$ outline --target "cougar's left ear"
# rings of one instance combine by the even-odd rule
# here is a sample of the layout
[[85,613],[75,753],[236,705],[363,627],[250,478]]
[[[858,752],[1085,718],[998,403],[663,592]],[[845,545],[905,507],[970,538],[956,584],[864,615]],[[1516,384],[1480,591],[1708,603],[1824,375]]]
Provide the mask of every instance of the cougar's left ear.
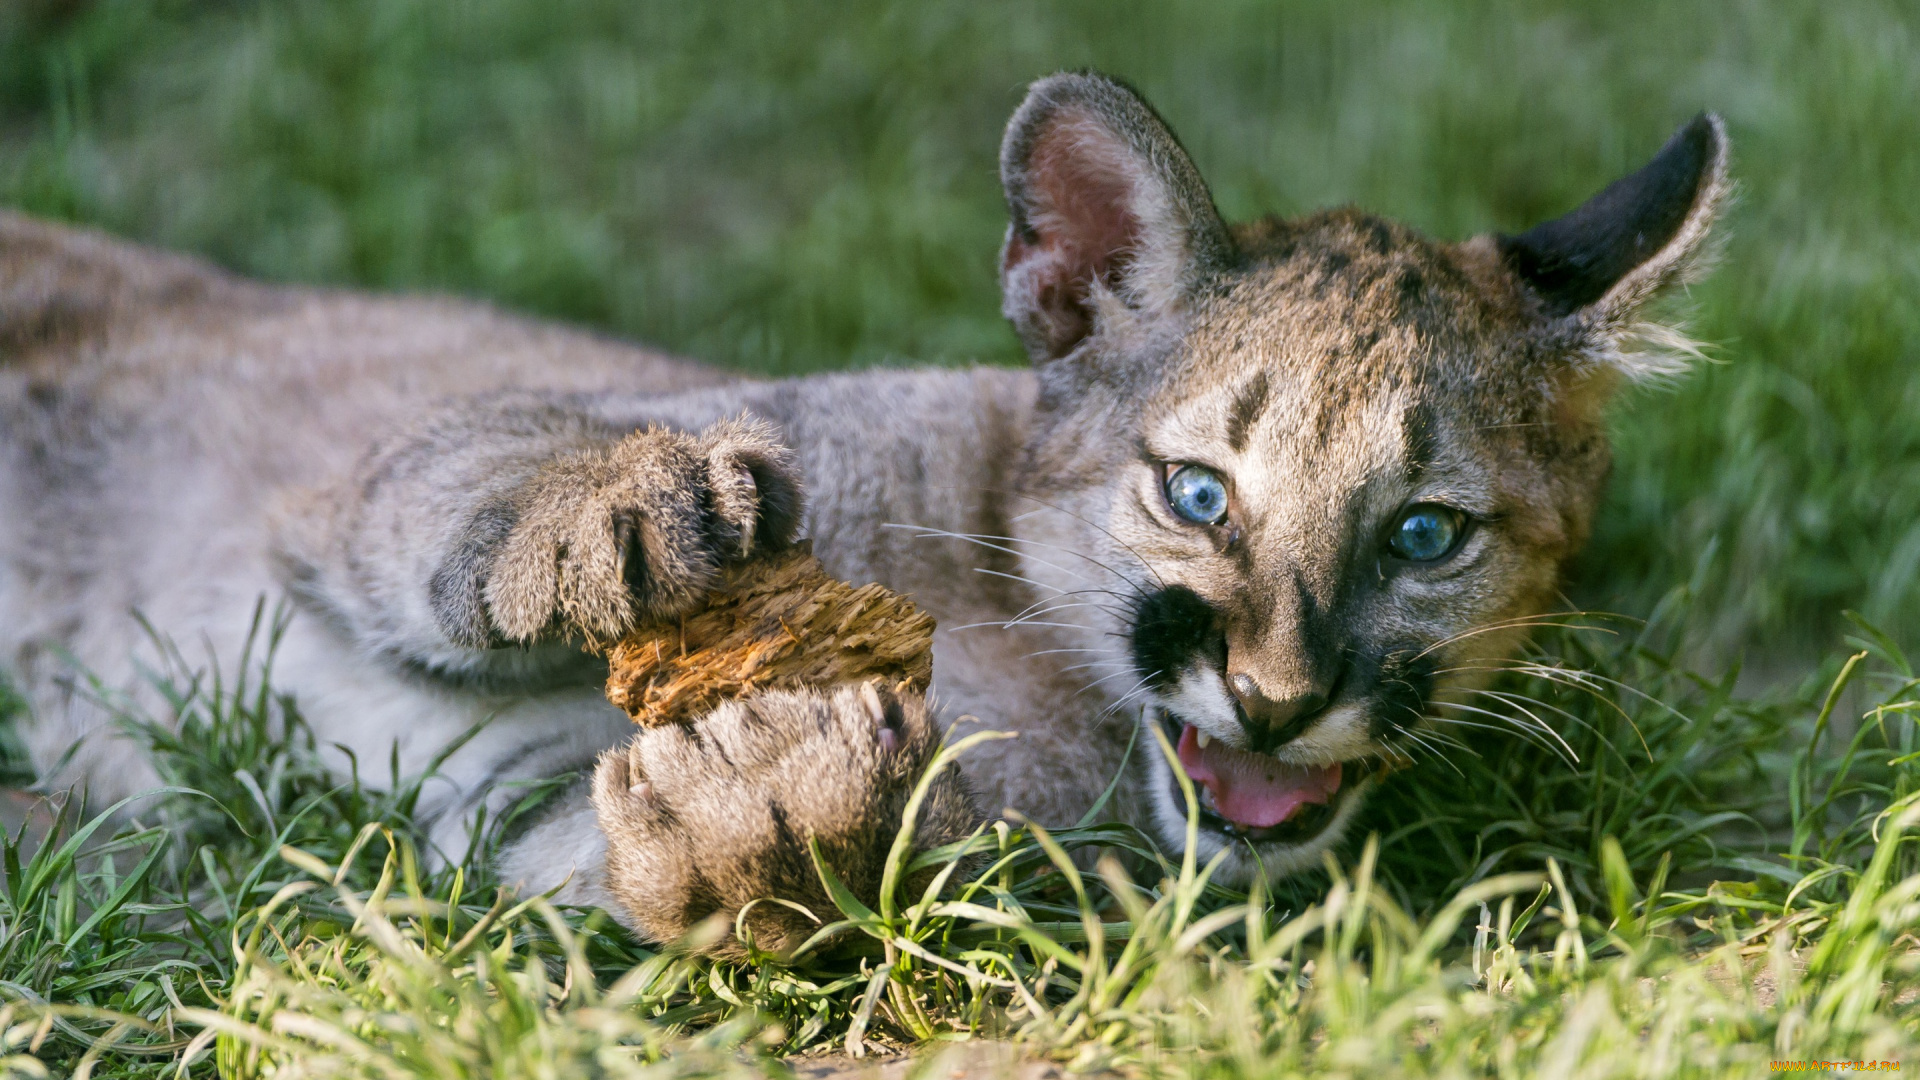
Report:
[[1115,301],[1136,312],[1172,311],[1211,270],[1231,260],[1231,240],[1191,160],[1158,116],[1131,89],[1103,76],[1073,72],[1036,81],[1009,123],[1001,151],[1001,174],[1011,218],[1002,255],[1003,310],[1037,362],[1064,356],[1097,328],[1101,304]]
[[1727,140],[1720,119],[1704,112],[1679,130],[1645,167],[1615,182],[1570,213],[1517,235],[1494,238],[1503,262],[1537,300],[1555,335],[1583,342],[1579,351],[1607,358],[1630,376],[1657,373],[1667,366],[1621,345],[1623,339],[1652,330],[1639,324],[1638,312],[1647,301],[1671,285],[1687,282],[1701,267],[1711,224],[1728,199]]

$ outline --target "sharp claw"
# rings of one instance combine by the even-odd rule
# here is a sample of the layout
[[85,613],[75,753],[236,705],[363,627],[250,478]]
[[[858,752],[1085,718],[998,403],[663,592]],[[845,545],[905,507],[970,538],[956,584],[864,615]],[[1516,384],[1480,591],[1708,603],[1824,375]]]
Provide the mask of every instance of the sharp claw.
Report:
[[898,740],[895,732],[890,728],[883,727],[878,734],[878,741],[884,755],[892,755],[898,747]]
[[878,694],[877,685],[873,682],[866,682],[861,685],[860,694],[870,719],[874,726],[884,731],[888,728],[884,706]]
[[[751,470],[745,464],[736,462],[733,467],[736,482],[744,487],[747,501],[758,510],[758,487]],[[751,554],[754,541],[757,522],[757,512],[743,525],[741,540],[741,558]]]

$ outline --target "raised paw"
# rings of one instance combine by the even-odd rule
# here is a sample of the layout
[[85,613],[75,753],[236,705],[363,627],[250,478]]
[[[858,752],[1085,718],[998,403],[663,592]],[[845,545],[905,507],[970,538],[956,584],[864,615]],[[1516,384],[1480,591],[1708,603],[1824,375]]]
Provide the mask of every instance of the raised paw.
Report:
[[512,524],[492,554],[482,594],[494,632],[508,640],[528,641],[543,635],[577,635],[593,641],[610,641],[643,620],[674,617],[699,603],[726,564],[789,543],[799,520],[801,497],[790,454],[765,423],[744,419],[719,422],[695,436],[655,427],[631,434],[611,446],[573,453],[546,464],[514,500]]
[[[754,899],[778,898],[806,911],[774,903],[753,904],[744,921],[759,949],[788,952],[840,914],[828,896],[809,852],[808,837],[816,838],[826,864],[866,905],[876,905],[886,859],[899,830],[908,797],[941,744],[920,694],[894,694],[872,682],[821,691],[762,691],[724,705],[693,724],[642,729],[627,746],[606,752],[596,767],[591,797],[607,842],[607,886],[637,926],[656,941],[672,942],[717,913],[730,921]],[[916,852],[965,838],[980,820],[960,771],[949,766],[932,782],[913,837]],[[713,950],[722,955],[741,955],[744,946],[729,932]],[[926,881],[906,882],[913,897]]]

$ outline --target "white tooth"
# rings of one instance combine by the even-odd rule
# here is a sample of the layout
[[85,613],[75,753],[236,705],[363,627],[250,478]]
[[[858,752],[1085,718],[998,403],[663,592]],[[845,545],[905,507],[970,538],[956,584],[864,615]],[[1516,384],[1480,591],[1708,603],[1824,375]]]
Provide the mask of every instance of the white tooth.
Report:
[[1213,737],[1203,732],[1198,732],[1196,740],[1197,746],[1202,749],[1210,745]]

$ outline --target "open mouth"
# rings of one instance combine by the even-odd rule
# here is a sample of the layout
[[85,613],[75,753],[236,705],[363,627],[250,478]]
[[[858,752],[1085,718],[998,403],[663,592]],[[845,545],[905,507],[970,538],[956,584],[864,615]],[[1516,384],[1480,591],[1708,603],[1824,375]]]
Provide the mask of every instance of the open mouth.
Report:
[[1356,777],[1343,787],[1343,764],[1309,767],[1287,764],[1267,755],[1238,750],[1211,739],[1171,713],[1161,714],[1175,740],[1180,764],[1197,786],[1201,823],[1226,835],[1256,843],[1300,844],[1314,839],[1336,819],[1341,802],[1366,778]]

